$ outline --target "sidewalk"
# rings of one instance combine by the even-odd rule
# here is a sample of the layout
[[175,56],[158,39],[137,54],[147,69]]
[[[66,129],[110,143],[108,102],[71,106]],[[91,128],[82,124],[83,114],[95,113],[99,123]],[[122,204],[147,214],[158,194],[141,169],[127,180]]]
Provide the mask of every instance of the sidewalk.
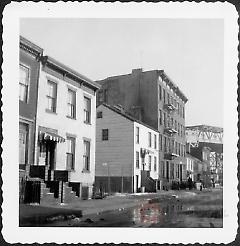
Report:
[[187,195],[186,191],[175,191],[172,190],[168,191],[160,191],[156,193],[148,193],[126,194],[118,194],[114,196],[110,196],[104,199],[90,200],[81,200],[81,201],[68,204],[63,204],[43,206],[44,205],[36,205],[20,204],[19,210],[20,214],[19,218],[20,222],[20,226],[31,226],[44,224],[52,221],[61,220],[66,220],[78,217],[78,218],[84,216],[119,209],[124,209],[136,206],[139,204],[143,204],[148,203],[151,198],[163,199],[171,197],[178,197],[179,195],[183,197]]

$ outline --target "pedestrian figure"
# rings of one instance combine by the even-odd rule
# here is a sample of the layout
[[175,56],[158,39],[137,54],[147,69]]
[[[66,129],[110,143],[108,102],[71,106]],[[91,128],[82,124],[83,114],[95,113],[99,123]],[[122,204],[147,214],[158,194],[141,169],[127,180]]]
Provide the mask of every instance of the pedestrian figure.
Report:
[[190,191],[193,187],[192,188],[193,184],[191,177],[189,177],[188,180],[188,186]]
[[203,185],[201,179],[200,182],[200,191],[202,191]]

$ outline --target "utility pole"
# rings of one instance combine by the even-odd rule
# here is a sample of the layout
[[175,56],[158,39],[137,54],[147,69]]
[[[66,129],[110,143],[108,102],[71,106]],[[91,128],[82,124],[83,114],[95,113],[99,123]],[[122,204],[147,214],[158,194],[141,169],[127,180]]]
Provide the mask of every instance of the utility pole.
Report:
[[107,164],[108,174],[108,192],[110,196],[111,191],[110,190],[110,175],[109,168],[109,164]]
[[121,166],[121,193],[123,193],[123,166]]

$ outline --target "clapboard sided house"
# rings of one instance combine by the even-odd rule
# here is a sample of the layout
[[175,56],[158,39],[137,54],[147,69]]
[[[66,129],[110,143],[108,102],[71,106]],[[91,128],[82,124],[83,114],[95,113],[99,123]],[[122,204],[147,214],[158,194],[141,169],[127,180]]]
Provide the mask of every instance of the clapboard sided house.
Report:
[[147,191],[149,192],[156,191],[157,187],[157,183],[159,176],[159,163],[158,159],[159,143],[159,133],[151,127],[147,125],[127,114],[121,106],[110,106],[105,103],[97,107],[96,140],[96,177],[95,182],[96,188],[108,193],[125,192],[131,193],[134,192]]

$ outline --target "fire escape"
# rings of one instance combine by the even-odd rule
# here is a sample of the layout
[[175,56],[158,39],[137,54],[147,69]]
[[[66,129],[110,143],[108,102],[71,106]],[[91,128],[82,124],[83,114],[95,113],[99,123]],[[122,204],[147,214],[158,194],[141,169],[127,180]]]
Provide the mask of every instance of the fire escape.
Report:
[[175,153],[174,149],[174,145],[172,142],[173,138],[174,140],[177,133],[178,133],[174,126],[173,118],[169,116],[173,115],[176,109],[172,102],[169,99],[168,102],[164,104],[164,109],[167,114],[164,114],[168,117],[164,117],[164,134],[170,138],[170,140],[168,143],[164,143],[164,159],[171,160],[179,156]]

